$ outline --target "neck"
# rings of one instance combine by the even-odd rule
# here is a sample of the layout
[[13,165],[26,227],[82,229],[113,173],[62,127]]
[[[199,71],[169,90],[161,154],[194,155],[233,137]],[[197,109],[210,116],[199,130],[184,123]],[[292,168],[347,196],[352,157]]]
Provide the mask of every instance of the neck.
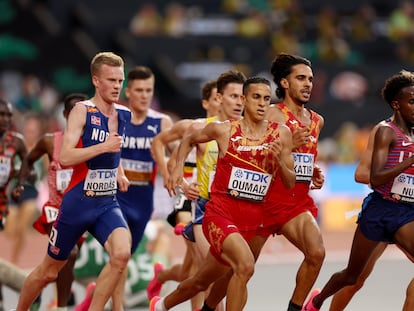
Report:
[[109,117],[115,110],[115,106],[114,103],[110,102],[112,103],[107,102],[96,96],[95,96],[90,99],[98,108],[104,115]]

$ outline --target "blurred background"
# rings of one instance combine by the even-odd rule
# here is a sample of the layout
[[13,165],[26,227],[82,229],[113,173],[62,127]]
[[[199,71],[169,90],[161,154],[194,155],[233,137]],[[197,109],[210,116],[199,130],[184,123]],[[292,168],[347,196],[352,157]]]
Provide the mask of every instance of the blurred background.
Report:
[[414,1],[364,0],[331,1],[327,0],[186,0],[177,1],[157,0],[116,0],[0,0],[0,95],[15,105],[15,127],[21,131],[25,113],[36,112],[42,119],[46,131],[61,126],[61,98],[69,92],[81,92],[92,95],[89,67],[90,60],[98,51],[112,51],[122,56],[126,62],[126,71],[136,65],[148,65],[156,74],[156,98],[153,104],[155,108],[171,114],[177,119],[203,116],[200,100],[200,87],[205,81],[217,77],[224,69],[237,68],[248,76],[261,75],[269,77],[270,64],[277,53],[284,52],[299,54],[311,60],[314,72],[314,87],[310,107],[325,117],[325,126],[321,134],[319,160],[325,167],[327,176],[325,189],[314,195],[323,207],[323,223],[326,228],[354,227],[354,222],[346,220],[360,204],[360,200],[369,189],[353,182],[353,171],[363,149],[372,125],[391,114],[391,110],[379,95],[385,78],[403,69],[412,70],[414,62]]

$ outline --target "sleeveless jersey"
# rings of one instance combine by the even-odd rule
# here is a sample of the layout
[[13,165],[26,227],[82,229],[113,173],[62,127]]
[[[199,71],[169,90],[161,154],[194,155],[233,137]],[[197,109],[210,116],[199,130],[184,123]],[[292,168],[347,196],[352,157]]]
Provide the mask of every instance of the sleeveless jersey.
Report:
[[[377,187],[374,187],[373,190],[381,194],[383,198],[397,202],[414,203],[414,167],[411,166],[403,172],[402,172],[392,180],[388,181],[388,182]],[[389,152],[384,169],[389,169],[395,166],[404,160],[410,157],[414,154],[414,144],[392,121],[386,124],[393,129],[397,137],[397,140],[394,146]]]
[[[275,186],[278,192],[283,192],[288,194],[297,193],[307,193],[312,179],[314,166],[317,155],[317,148],[320,125],[320,120],[315,112],[311,110],[307,110],[311,113],[310,119],[311,118],[309,142],[292,151],[294,162],[294,168],[296,175],[296,182],[294,188],[290,189],[286,189],[282,184],[280,178],[276,179]],[[292,133],[295,129],[304,127],[304,125],[298,120],[284,103],[281,103],[276,106],[282,111],[286,118],[285,124],[288,126]]]
[[2,209],[6,209],[8,201],[7,192],[7,185],[10,179],[14,174],[14,164],[17,150],[15,144],[15,138],[18,137],[23,139],[23,136],[19,133],[11,131],[7,131],[4,135],[3,143],[1,144],[0,148],[0,212]]
[[[214,140],[206,143],[205,150],[202,156],[197,158],[196,162],[197,170],[197,180],[200,185],[199,189],[200,191],[199,196],[205,199],[209,199],[209,194],[210,190],[214,177],[218,155],[218,149],[217,142]],[[211,117],[206,119],[206,124],[213,122],[217,120],[217,117]]]
[[[116,194],[117,186],[117,172],[120,161],[120,152],[115,153],[106,153],[98,155],[82,163],[77,164],[73,168],[73,172],[71,181],[65,193],[69,191],[78,185],[82,183],[83,194],[90,197],[112,196]],[[105,141],[109,135],[108,122],[108,118],[89,100],[78,103],[85,105],[87,110],[86,117],[86,124],[83,133],[78,142],[77,147],[80,148],[87,147],[101,143]],[[126,125],[130,123],[131,113],[127,107],[118,104],[114,104],[118,114],[118,134],[124,137]]]
[[240,120],[236,121],[231,121],[231,133],[226,154],[217,160],[216,174],[212,184],[210,200],[206,204],[205,210],[206,210],[203,220],[203,232],[205,229],[204,222],[208,223],[212,218],[217,217],[232,223],[241,231],[256,231],[262,223],[263,217],[263,210],[267,193],[272,182],[272,175],[277,173],[273,158],[267,147],[269,143],[279,136],[278,122],[269,121],[266,132],[260,139],[254,140],[250,140],[243,135],[240,125]]
[[153,195],[155,179],[157,172],[157,168],[156,163],[151,154],[151,146],[153,139],[161,130],[161,123],[163,114],[150,109],[146,118],[142,124],[136,125],[131,123],[126,125],[126,131],[124,143],[121,152],[121,162],[125,173],[130,182],[130,186],[127,192],[118,192],[117,197],[122,207],[127,205],[136,204],[138,199],[145,205],[149,204],[148,208],[152,210],[153,206]]
[[223,157],[218,159],[217,164],[215,177],[212,186],[211,194],[220,195],[224,194],[237,199],[242,199],[260,202],[264,201],[272,180],[272,174],[275,174],[275,163],[272,155],[268,150],[267,146],[270,142],[279,137],[278,123],[269,121],[266,132],[260,139],[250,139],[243,135],[241,127],[241,120],[231,121],[231,132],[227,152]]

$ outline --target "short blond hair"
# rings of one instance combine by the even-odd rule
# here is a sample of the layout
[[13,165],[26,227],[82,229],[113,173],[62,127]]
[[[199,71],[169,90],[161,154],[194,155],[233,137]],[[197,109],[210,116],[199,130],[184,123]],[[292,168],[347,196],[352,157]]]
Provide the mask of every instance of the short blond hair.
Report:
[[90,68],[91,74],[92,76],[97,74],[99,71],[102,65],[107,65],[111,66],[122,67],[124,66],[124,62],[122,58],[118,55],[112,52],[100,52],[94,56],[91,62]]

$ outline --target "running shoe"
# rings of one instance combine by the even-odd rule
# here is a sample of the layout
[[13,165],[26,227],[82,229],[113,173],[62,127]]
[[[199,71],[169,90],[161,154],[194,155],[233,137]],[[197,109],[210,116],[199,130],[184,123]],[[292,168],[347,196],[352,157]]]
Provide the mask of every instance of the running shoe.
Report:
[[175,235],[180,236],[178,235],[182,235],[183,232],[186,225],[185,223],[179,223],[174,227],[174,231]]
[[302,311],[318,311],[321,309],[317,309],[313,304],[313,298],[319,294],[320,293],[320,289],[316,289],[312,291],[310,296],[308,300],[302,309]]
[[147,291],[147,296],[150,301],[154,296],[159,296],[160,294],[163,283],[161,283],[158,279],[159,272],[163,270],[164,268],[163,264],[159,262],[155,262],[154,265],[154,276],[152,280],[148,283],[146,291]]
[[74,308],[74,311],[86,311],[88,310],[92,300],[93,292],[96,286],[96,282],[92,282],[87,286],[84,300]]
[[150,301],[149,311],[155,311],[156,309],[156,304],[159,302],[161,298],[158,296],[154,296]]

